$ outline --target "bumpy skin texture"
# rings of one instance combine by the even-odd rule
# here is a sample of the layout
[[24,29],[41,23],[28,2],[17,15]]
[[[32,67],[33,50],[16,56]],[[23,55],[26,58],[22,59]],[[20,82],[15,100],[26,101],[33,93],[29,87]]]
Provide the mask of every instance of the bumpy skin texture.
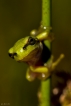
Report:
[[[48,31],[48,28],[44,27],[41,25],[39,29],[40,30],[32,30],[30,34],[30,36],[28,36],[17,41],[12,48],[10,48],[8,52],[10,57],[11,57],[17,61],[21,62],[25,62],[28,63],[29,67],[26,73],[26,76],[27,80],[32,81],[37,77],[38,78],[44,80],[48,78],[49,77],[56,66],[64,56],[63,54],[61,55],[60,56],[57,61],[53,63],[52,60],[53,62],[53,56],[51,56],[51,52],[50,50],[44,43],[45,40],[49,40],[52,41],[54,39]],[[47,64],[47,62],[50,58],[50,64]]]

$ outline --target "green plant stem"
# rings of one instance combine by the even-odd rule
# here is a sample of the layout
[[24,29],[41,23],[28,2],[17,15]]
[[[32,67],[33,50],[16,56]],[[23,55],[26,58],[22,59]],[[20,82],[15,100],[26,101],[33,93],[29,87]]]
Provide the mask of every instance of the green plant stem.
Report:
[[[51,78],[49,78],[45,81],[41,81],[41,96],[42,94],[41,101],[42,101],[41,106],[50,106],[51,105],[50,98],[51,82]],[[50,0],[42,0],[42,25],[45,26],[50,27]],[[45,43],[47,46],[48,47],[50,48],[50,42],[46,40]]]
[[43,26],[48,26],[49,28],[50,24],[50,1],[52,0],[42,0],[42,20]]

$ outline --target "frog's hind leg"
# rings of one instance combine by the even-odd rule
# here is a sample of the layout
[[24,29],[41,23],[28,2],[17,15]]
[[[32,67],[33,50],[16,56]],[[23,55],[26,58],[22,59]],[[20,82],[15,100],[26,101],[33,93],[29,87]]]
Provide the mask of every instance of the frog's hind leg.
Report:
[[29,81],[33,81],[36,77],[36,73],[34,72],[32,72],[28,67],[26,74],[26,79]]

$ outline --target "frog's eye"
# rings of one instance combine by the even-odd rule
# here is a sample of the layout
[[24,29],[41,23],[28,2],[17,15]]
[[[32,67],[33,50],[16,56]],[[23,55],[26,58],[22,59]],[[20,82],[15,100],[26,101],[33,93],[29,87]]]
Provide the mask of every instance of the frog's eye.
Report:
[[26,49],[28,45],[33,45],[37,43],[38,42],[40,41],[36,38],[30,37],[29,36],[28,42],[24,45],[23,49],[25,50]]
[[28,42],[30,45],[34,45],[37,41],[37,39],[30,37],[29,36]]

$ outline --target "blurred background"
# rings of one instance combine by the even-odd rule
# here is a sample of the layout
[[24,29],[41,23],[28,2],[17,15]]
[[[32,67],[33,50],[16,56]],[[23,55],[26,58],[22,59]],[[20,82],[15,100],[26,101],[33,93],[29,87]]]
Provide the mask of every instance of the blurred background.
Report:
[[[40,0],[0,0],[0,49],[1,47],[0,52],[0,105],[20,106],[37,106],[38,104],[37,95],[37,91],[40,84],[40,81],[36,80],[33,82],[31,82],[31,83],[26,80],[25,76],[27,65],[24,63],[18,63],[10,58],[9,59],[8,53],[8,49],[19,39],[25,36],[29,35],[30,31],[35,28],[38,28],[42,17],[42,1]],[[58,65],[57,69],[63,69],[67,71],[70,71],[71,69],[71,47],[71,9],[71,0],[52,0],[52,25],[53,31],[55,35],[55,40],[52,45],[52,52],[54,55],[56,60],[60,54],[63,53],[65,54],[65,59]]]

